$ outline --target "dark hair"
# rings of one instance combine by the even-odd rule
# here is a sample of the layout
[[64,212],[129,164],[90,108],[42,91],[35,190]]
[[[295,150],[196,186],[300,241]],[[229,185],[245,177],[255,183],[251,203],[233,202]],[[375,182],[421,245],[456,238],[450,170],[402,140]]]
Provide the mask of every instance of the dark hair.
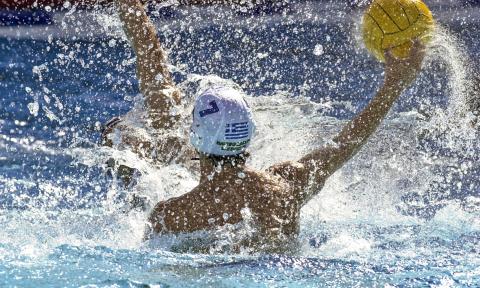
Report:
[[220,164],[222,165],[229,164],[233,166],[242,165],[244,165],[247,159],[250,155],[251,154],[247,152],[243,152],[237,155],[227,156],[221,156],[209,154],[203,154],[204,157],[210,160],[215,164]]

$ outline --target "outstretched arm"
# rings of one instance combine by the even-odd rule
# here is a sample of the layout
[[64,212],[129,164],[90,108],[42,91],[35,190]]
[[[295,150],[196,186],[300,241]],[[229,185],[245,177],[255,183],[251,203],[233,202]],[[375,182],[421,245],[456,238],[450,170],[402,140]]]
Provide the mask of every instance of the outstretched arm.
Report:
[[146,13],[143,4],[138,0],[116,0],[119,15],[122,22],[125,33],[130,40],[137,58],[137,74],[140,84],[140,89],[145,97],[145,104],[148,111],[150,120],[153,128],[159,129],[171,127],[176,120],[170,112],[173,107],[180,103],[180,97],[178,92],[175,88],[167,67],[167,57],[166,53],[161,46],[157,36],[155,27]]
[[397,59],[388,52],[386,54],[386,61],[384,85],[366,107],[356,117],[346,124],[339,134],[333,140],[335,145],[316,150],[300,159],[297,163],[282,164],[272,167],[273,172],[279,174],[285,178],[290,179],[299,189],[297,195],[298,201],[303,204],[309,200],[320,190],[327,178],[331,175],[353,156],[355,155],[380,124],[404,89],[412,83],[420,69],[424,55],[424,50],[420,42],[416,41],[408,59],[403,60]]

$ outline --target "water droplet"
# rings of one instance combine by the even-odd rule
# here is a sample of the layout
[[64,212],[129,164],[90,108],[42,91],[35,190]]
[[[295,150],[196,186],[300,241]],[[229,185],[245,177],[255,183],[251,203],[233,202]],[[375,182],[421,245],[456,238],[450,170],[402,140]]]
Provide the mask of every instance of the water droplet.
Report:
[[267,57],[268,57],[268,53],[257,53],[257,58],[259,59],[263,59]]
[[247,176],[246,175],[244,172],[240,172],[237,174],[238,178],[243,179]]
[[179,113],[178,109],[177,109],[174,107],[169,110],[169,115],[172,117],[174,117],[178,115]]
[[223,217],[224,221],[227,221],[230,217],[231,216],[227,213],[223,213]]
[[38,103],[36,102],[31,102],[33,103],[29,103],[27,106],[30,112],[33,116],[37,116],[38,115],[39,107]]
[[159,73],[155,76],[155,80],[158,81],[163,81],[164,79],[163,75],[161,74],[163,73]]
[[317,56],[320,56],[324,54],[324,49],[322,45],[321,44],[317,44],[314,49],[313,54]]

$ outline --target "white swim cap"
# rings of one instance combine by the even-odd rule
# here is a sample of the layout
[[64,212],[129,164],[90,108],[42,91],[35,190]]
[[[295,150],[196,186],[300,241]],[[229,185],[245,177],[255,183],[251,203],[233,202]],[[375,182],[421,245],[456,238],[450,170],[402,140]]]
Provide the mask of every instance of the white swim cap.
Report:
[[190,133],[190,139],[193,146],[199,151],[206,154],[221,156],[228,156],[237,155],[245,151],[250,142],[255,129],[255,124],[251,110],[244,98],[239,92],[232,88],[226,87],[212,87],[200,94],[196,99],[193,112],[193,121]]

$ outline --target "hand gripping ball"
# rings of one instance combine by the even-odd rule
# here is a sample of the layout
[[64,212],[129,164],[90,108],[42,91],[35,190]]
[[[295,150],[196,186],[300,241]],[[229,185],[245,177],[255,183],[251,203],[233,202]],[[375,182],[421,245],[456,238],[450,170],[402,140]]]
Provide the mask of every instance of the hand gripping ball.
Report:
[[386,49],[391,49],[393,55],[399,58],[407,58],[412,44],[412,39],[418,38],[426,45],[430,39],[434,28],[434,22],[432,14],[428,7],[420,0],[374,0],[365,13],[363,19],[363,39],[368,50],[381,62],[385,62],[384,53]]

